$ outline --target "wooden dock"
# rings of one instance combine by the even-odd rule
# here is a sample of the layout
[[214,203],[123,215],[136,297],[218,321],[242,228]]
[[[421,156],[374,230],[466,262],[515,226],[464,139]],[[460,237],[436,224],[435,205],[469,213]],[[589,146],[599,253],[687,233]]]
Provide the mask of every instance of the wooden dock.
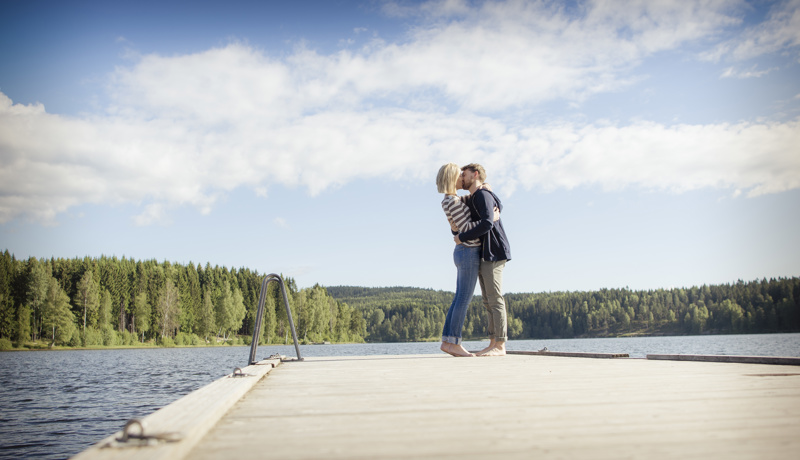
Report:
[[267,362],[242,369],[252,377],[226,378],[191,394],[146,418],[146,433],[177,432],[180,442],[158,442],[152,447],[99,447],[115,443],[116,434],[78,455],[76,459],[169,458],[211,459],[234,458],[307,459],[462,458],[609,459],[634,458],[661,459],[797,459],[800,447],[800,368],[783,365],[671,361],[623,358],[605,359],[527,355],[486,358],[455,358],[441,355],[306,358],[303,362]]

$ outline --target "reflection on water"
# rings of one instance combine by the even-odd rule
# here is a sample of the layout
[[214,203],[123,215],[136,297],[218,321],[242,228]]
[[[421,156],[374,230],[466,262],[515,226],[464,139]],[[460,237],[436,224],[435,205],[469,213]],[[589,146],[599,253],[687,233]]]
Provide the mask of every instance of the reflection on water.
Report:
[[0,458],[67,458],[121,428],[128,419],[147,415],[180,397],[232,371],[237,361],[241,367],[246,351],[243,347],[221,347],[204,349],[147,349],[14,352],[0,353],[0,403],[2,410],[0,417]]
[[[0,459],[35,458],[63,459],[75,454],[121,428],[128,419],[144,416],[246,364],[249,357],[249,347],[50,351],[0,353]],[[550,351],[626,353],[635,358],[651,354],[707,354],[781,356],[800,356],[800,334],[773,334],[769,335],[745,335],[538,340],[509,341],[509,350],[534,351],[547,347]],[[301,346],[302,356],[344,356],[416,354],[439,354],[438,343],[392,343],[384,344],[318,345]],[[295,355],[294,346],[261,346],[258,350],[258,360],[277,352],[290,357]],[[482,349],[487,342],[465,342],[465,348],[473,350]]]

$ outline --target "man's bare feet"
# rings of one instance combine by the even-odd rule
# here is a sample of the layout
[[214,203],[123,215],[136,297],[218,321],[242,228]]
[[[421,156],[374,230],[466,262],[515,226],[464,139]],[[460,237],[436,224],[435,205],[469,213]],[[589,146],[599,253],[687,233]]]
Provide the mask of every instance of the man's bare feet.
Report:
[[458,345],[446,342],[443,342],[440,348],[443,351],[453,356],[458,357],[473,357],[474,355],[463,348],[463,346],[459,344]]
[[505,342],[496,342],[495,346],[480,352],[476,356],[502,356],[506,355]]
[[496,342],[494,339],[490,339],[489,345],[487,347],[476,353],[477,356],[481,356],[483,354],[496,347]]

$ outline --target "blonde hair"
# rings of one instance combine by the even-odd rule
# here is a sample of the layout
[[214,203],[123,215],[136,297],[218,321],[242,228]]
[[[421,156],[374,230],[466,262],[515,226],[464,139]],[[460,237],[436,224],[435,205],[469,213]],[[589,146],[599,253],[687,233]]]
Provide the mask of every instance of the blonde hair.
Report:
[[479,174],[479,178],[481,182],[485,182],[487,177],[485,170],[480,164],[475,163],[471,163],[461,168],[462,171],[468,169]]
[[439,169],[436,180],[438,192],[452,195],[456,195],[456,185],[460,172],[459,166],[453,163],[449,163],[444,165]]

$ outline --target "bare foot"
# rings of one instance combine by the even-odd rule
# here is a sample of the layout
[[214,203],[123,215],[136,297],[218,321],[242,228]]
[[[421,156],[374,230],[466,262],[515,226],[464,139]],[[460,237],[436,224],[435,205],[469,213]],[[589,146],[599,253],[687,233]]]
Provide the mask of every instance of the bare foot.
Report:
[[475,355],[471,353],[467,350],[460,344],[456,345],[451,345],[451,352],[456,353],[453,355],[463,357],[474,357]]
[[453,356],[458,357],[473,357],[474,355],[463,348],[463,346],[459,344],[459,345],[448,343],[442,343],[441,349],[447,353]]
[[488,346],[477,353],[475,354],[478,356],[482,356],[482,354],[487,352],[492,349],[496,347],[496,343],[494,339],[490,339],[490,342]]
[[478,354],[478,356],[502,356],[506,355],[505,344],[499,343],[494,347],[489,349]]

